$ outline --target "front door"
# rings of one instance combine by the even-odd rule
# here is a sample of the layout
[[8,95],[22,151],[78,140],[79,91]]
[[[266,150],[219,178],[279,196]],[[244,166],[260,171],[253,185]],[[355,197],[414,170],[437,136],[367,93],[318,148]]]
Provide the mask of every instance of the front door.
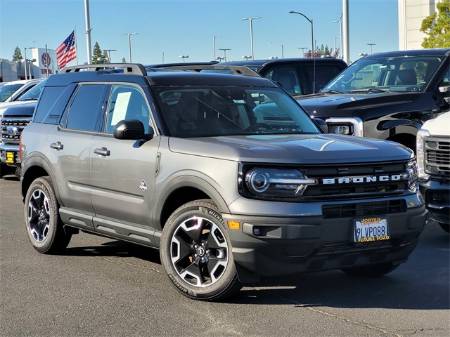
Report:
[[110,232],[124,236],[133,236],[131,238],[146,242],[151,236],[152,229],[150,220],[154,203],[154,184],[159,143],[158,135],[146,142],[116,139],[112,136],[115,125],[122,120],[140,120],[148,131],[152,122],[149,105],[143,92],[140,87],[130,84],[112,85],[102,132],[94,137],[94,143],[91,150],[93,191],[92,200],[95,213],[94,224],[99,232]]

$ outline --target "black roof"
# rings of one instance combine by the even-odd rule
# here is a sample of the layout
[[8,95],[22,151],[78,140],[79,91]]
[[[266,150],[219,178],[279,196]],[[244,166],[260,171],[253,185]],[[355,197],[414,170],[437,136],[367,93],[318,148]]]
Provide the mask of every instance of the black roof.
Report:
[[378,53],[375,53],[369,56],[367,56],[368,58],[385,57],[390,57],[413,56],[445,56],[450,55],[450,49],[446,49],[442,48],[443,49],[430,49],[412,50],[394,51]]
[[220,86],[244,86],[267,87],[277,87],[273,82],[264,78],[258,77],[243,76],[231,74],[217,73],[182,72],[154,72],[150,73],[149,72],[147,77],[152,85],[161,86],[203,85]]
[[341,63],[346,66],[346,64],[343,60],[334,58],[314,58],[316,59],[308,58],[285,58],[281,59],[277,59],[257,60],[249,60],[235,61],[220,63],[226,65],[235,65],[251,67],[256,68],[261,68],[265,66],[270,64],[297,63],[308,63],[314,61],[317,63],[327,63],[332,62],[337,63]]
[[173,71],[167,72],[149,72],[145,77],[141,75],[125,73],[119,73],[115,71],[106,71],[101,70],[97,71],[86,71],[63,73],[50,76],[45,86],[65,86],[75,82],[130,82],[145,85],[147,79],[151,85],[162,86],[204,85],[219,86],[244,86],[267,87],[277,87],[272,81],[258,77],[244,76],[219,73],[177,72]]

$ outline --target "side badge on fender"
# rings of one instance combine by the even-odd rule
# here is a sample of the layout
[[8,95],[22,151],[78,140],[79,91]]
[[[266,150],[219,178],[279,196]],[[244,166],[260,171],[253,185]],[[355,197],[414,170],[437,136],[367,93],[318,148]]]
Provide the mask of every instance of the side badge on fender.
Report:
[[147,185],[145,181],[146,180],[142,180],[140,183],[139,188],[141,191],[147,191],[148,187],[147,189]]

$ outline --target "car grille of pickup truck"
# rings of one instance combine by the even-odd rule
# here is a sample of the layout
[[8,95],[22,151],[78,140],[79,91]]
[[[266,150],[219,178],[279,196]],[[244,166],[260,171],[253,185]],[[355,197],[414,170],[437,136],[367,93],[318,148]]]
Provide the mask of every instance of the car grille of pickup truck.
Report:
[[[313,178],[318,181],[318,185],[311,185],[303,192],[302,200],[315,200],[347,198],[361,198],[403,194],[408,191],[407,166],[408,162],[398,163],[394,163],[389,163],[359,164],[319,166],[306,166],[299,169],[309,178]],[[325,180],[330,183],[324,183]]]
[[445,178],[450,179],[450,138],[447,139],[443,138],[436,138],[432,137],[426,139],[425,144],[426,157],[425,158],[425,168],[426,172],[432,176],[436,176]]
[[28,125],[30,121],[30,117],[19,117],[9,118],[5,117],[1,119],[1,139],[4,144],[19,144],[20,140],[20,136],[24,128]]

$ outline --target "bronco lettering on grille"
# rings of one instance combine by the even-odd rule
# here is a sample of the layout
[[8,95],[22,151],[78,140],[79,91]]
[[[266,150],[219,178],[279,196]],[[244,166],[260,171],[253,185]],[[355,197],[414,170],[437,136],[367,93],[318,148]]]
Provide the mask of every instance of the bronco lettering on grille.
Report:
[[322,179],[322,184],[326,185],[343,184],[359,184],[366,183],[385,182],[405,180],[409,179],[407,174],[395,174],[393,175],[367,176],[352,176],[348,177],[330,178],[326,178]]

